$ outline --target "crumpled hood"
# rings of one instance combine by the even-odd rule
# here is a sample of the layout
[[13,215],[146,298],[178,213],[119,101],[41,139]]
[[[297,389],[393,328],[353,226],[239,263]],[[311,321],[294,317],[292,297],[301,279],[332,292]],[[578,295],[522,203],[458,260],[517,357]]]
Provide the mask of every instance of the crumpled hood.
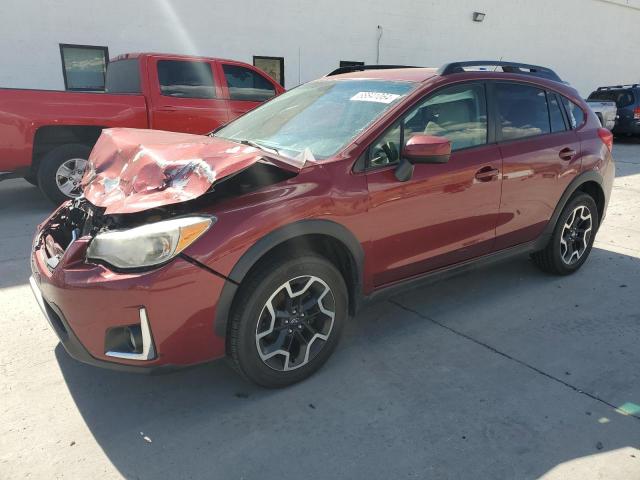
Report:
[[[89,164],[82,181],[85,198],[96,206],[105,208],[105,214],[132,213],[160,206],[178,203],[193,199],[205,193],[216,181],[245,169],[264,158],[264,152],[254,147],[241,145],[215,137],[151,130],[118,128],[104,130],[89,157]],[[287,167],[300,170],[301,166],[285,161]],[[276,159],[275,164],[281,163],[283,159]]]

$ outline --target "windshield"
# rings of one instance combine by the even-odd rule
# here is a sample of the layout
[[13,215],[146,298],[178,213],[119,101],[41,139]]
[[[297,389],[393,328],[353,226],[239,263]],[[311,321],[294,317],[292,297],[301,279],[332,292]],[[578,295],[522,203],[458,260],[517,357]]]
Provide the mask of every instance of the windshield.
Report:
[[589,95],[588,100],[606,101],[615,102],[617,107],[620,108],[630,105],[634,103],[633,93],[629,90],[606,90],[596,91]]
[[216,132],[215,136],[239,142],[248,143],[275,150],[280,154],[293,158],[302,155],[306,158],[323,159],[336,154],[368,126],[416,87],[414,83],[392,81],[349,79],[347,80],[325,80],[308,83],[294,89],[276,98],[245,115]]

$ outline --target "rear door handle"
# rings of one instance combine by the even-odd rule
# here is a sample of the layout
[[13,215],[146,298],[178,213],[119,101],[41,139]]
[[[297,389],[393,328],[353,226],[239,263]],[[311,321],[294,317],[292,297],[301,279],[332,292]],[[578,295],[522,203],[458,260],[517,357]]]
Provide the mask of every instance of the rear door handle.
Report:
[[179,110],[177,107],[171,106],[164,106],[162,107],[157,107],[156,109],[157,111],[168,112],[175,112]]
[[499,176],[499,170],[490,166],[486,166],[476,172],[475,177],[478,181],[483,182],[488,182]]
[[559,153],[559,157],[563,160],[570,160],[575,156],[577,152],[571,148],[567,147],[562,149]]

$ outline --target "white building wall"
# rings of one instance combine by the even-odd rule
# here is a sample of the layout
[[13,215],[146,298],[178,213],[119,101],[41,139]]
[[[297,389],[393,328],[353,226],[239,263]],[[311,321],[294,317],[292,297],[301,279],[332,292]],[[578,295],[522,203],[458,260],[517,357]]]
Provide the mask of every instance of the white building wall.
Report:
[[[0,87],[64,89],[59,46],[63,43],[107,46],[111,57],[131,51],[149,51],[227,57],[252,63],[252,55],[280,56],[285,58],[285,78],[287,88],[316,78],[337,67],[340,60],[376,61],[379,25],[383,28],[380,43],[380,63],[438,66],[449,61],[475,59],[503,59],[550,66],[585,95],[598,85],[640,82],[640,0],[237,0],[233,1],[197,0],[3,0],[0,20]],[[487,13],[484,23],[472,22],[472,11]]]

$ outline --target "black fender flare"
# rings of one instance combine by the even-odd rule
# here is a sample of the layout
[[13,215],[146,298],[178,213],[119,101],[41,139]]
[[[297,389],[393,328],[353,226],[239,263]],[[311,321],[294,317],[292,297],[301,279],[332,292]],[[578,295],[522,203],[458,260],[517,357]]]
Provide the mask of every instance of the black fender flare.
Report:
[[356,303],[362,298],[362,280],[364,268],[364,251],[361,243],[350,230],[341,224],[330,220],[312,219],[314,220],[302,220],[280,227],[264,236],[250,247],[237,262],[229,274],[221,292],[216,308],[214,327],[214,333],[218,336],[225,337],[227,328],[228,320],[234,297],[243,280],[252,268],[264,255],[275,247],[289,240],[307,235],[321,235],[331,237],[346,246],[355,265],[356,275],[354,289]]
[[552,236],[556,226],[559,217],[569,200],[578,189],[584,184],[591,181],[595,182],[599,185],[605,196],[605,206],[606,204],[606,191],[603,187],[604,180],[601,174],[593,169],[580,174],[568,185],[557,204],[555,209],[550,219],[542,233],[535,242],[534,250],[541,250],[545,248]]

